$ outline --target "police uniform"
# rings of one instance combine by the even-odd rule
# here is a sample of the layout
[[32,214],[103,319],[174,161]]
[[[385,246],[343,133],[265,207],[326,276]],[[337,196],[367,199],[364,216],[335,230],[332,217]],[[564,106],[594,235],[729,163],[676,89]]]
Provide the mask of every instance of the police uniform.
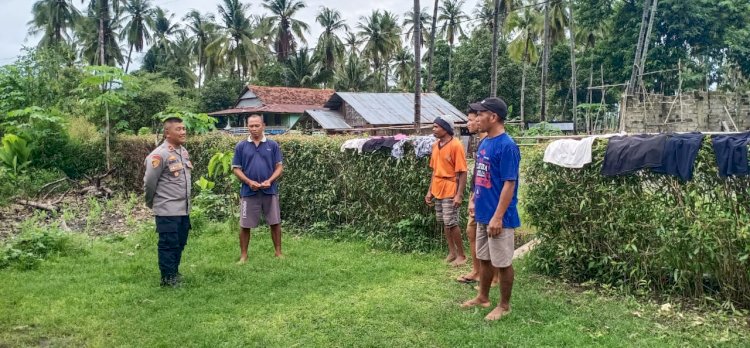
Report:
[[158,247],[158,261],[162,279],[162,285],[175,285],[179,280],[179,267],[182,253],[186,244],[191,226],[189,216],[190,211],[191,179],[191,171],[193,167],[187,150],[183,147],[176,148],[165,142],[148,155],[145,161],[146,169],[144,180],[144,186],[146,205],[153,210],[156,223],[156,230],[159,234]]

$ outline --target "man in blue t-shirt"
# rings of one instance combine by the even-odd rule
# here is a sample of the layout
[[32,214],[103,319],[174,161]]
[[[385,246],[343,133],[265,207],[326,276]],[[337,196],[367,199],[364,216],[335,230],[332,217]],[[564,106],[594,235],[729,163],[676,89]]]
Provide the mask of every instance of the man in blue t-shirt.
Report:
[[250,230],[258,226],[262,213],[266,223],[270,226],[276,257],[281,257],[281,221],[277,179],[281,176],[283,169],[282,163],[283,159],[279,145],[274,141],[266,138],[264,133],[265,125],[261,116],[252,114],[247,120],[250,136],[237,144],[232,164],[234,174],[242,183],[240,195],[240,242],[241,256],[238,263],[243,264],[247,262],[250,236]]
[[510,312],[510,303],[514,274],[512,263],[514,248],[514,233],[516,228],[520,227],[520,220],[517,209],[517,198],[520,158],[520,150],[516,143],[505,131],[504,121],[507,116],[507,106],[503,100],[498,98],[488,98],[479,103],[472,104],[471,108],[479,112],[475,121],[480,131],[487,132],[487,136],[482,142],[477,152],[473,200],[469,205],[469,210],[474,213],[477,224],[476,241],[476,249],[477,257],[480,261],[480,288],[477,297],[463,303],[462,307],[482,306],[486,308],[490,307],[489,290],[494,273],[499,270],[501,295],[498,304],[484,319],[497,320]]

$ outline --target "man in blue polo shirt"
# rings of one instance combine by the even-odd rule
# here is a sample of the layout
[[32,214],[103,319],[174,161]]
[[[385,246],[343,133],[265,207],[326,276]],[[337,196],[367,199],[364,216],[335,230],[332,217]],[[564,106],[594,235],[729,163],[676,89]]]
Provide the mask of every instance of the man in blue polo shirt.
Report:
[[250,136],[237,144],[232,164],[234,174],[242,183],[240,195],[240,247],[241,251],[240,264],[246,263],[248,258],[248,249],[251,228],[256,228],[259,224],[261,214],[263,214],[266,223],[270,226],[276,257],[281,257],[281,222],[277,180],[283,172],[282,154],[278,143],[266,138],[264,133],[265,125],[260,115],[252,115],[247,119]]
[[501,296],[497,306],[484,318],[488,320],[497,320],[510,313],[510,301],[514,276],[512,261],[514,250],[514,233],[516,228],[520,227],[520,220],[517,208],[517,197],[520,161],[520,148],[505,131],[504,121],[507,116],[507,106],[504,101],[498,98],[488,98],[479,103],[472,104],[471,108],[479,112],[475,121],[480,131],[487,132],[487,136],[482,142],[477,152],[473,202],[468,209],[473,210],[477,224],[476,241],[476,253],[480,263],[480,288],[477,297],[464,303],[463,307],[481,306],[486,308],[490,307],[489,290],[494,273],[499,270]]

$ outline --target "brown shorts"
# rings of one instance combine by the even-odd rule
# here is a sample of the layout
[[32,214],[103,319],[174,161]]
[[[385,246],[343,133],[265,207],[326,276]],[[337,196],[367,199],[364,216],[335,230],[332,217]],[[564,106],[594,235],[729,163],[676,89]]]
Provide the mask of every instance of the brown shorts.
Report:
[[497,237],[488,237],[488,225],[480,223],[478,223],[476,237],[476,252],[477,258],[481,260],[490,261],[494,267],[503,268],[511,266],[514,253],[514,234],[515,230],[504,228]]
[[269,225],[276,225],[281,223],[279,199],[278,195],[269,195],[258,193],[256,195],[248,197],[242,197],[240,201],[240,228],[256,228],[259,224],[261,215],[263,215],[265,222]]
[[458,225],[458,209],[454,205],[454,197],[442,199],[436,199],[435,205],[437,221],[447,227],[452,227]]

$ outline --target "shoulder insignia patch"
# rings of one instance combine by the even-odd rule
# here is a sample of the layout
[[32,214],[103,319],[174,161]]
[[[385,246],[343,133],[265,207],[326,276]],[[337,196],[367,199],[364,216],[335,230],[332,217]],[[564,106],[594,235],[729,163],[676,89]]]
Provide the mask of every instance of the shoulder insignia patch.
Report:
[[153,155],[151,161],[152,166],[153,168],[157,168],[160,166],[162,158],[158,155]]

